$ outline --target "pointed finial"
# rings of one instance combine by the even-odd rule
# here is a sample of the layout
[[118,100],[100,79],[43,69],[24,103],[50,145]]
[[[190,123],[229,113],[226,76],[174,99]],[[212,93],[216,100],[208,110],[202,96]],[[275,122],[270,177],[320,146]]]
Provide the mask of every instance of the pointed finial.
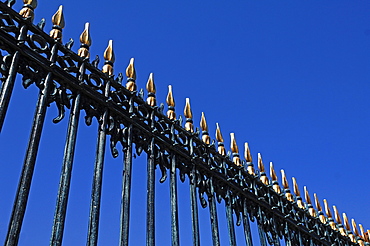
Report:
[[359,224],[361,235],[360,235],[362,239],[366,242],[369,242],[369,240],[368,236],[363,227],[362,224]]
[[236,142],[235,135],[234,133],[230,133],[231,143],[231,149],[233,157],[233,163],[238,166],[241,166],[242,165],[241,162],[239,155],[239,150]]
[[325,210],[327,216],[327,220],[330,226],[333,230],[337,230],[334,220],[332,216],[330,208],[326,199],[323,200],[324,204]]
[[265,172],[265,168],[263,163],[261,153],[258,153],[258,168],[260,171],[260,180],[266,185],[268,185],[269,184],[268,179]]
[[62,42],[62,30],[65,26],[65,24],[63,12],[63,7],[61,4],[60,6],[56,13],[53,15],[52,20],[53,25],[52,29],[50,33],[50,37],[60,42]]
[[89,48],[91,45],[91,39],[89,31],[90,24],[88,23],[86,23],[85,26],[85,28],[80,37],[80,39],[81,45],[79,51],[78,49],[78,54],[80,57],[87,58],[90,56],[89,49]]
[[338,211],[336,206],[334,204],[333,208],[335,217],[335,219],[337,222],[339,230],[341,234],[341,235],[346,236],[347,236],[345,229],[344,230],[343,224]]
[[345,214],[347,213],[343,213],[343,218],[345,227],[347,231],[348,236],[351,240],[352,242],[356,242],[355,236],[354,235],[351,230],[347,215]]
[[314,198],[316,207],[318,211],[318,215],[321,222],[324,224],[326,223],[326,219],[323,213],[323,211],[321,205],[317,196],[315,192],[314,194]]
[[113,75],[113,64],[115,60],[115,56],[113,50],[113,41],[111,40],[110,39],[107,47],[104,53],[105,64],[104,65],[102,69],[102,72],[108,74],[109,76]]
[[205,117],[204,112],[202,112],[202,114],[200,124],[202,131],[202,139],[205,144],[209,145],[210,143],[210,139],[208,131],[208,127]]
[[135,91],[136,89],[136,82],[135,84],[136,77],[136,73],[134,65],[134,58],[132,58],[131,57],[130,62],[126,69],[126,74],[127,78],[126,89],[130,91]]
[[34,10],[37,6],[37,0],[23,0],[24,4],[22,9],[20,10],[19,14],[24,18],[29,18],[31,22],[33,21],[34,17]]
[[354,236],[356,236],[360,239],[357,241],[362,241],[363,244],[363,241],[361,237],[360,238],[360,234],[358,230],[357,225],[354,219],[351,220],[351,221],[353,233],[354,233]]
[[148,95],[147,102],[150,106],[154,107],[156,104],[156,100],[155,95],[156,91],[153,77],[153,73],[150,73],[146,86],[147,92],[148,90]]
[[282,180],[282,184],[284,188],[285,198],[286,196],[287,200],[290,200],[288,201],[294,202],[293,197],[290,191],[287,179],[285,173],[285,172],[282,168],[281,170]]
[[194,132],[193,126],[192,113],[190,105],[190,99],[188,98],[186,98],[186,104],[184,110],[184,115],[186,118],[185,128],[187,131]]
[[309,195],[308,190],[306,186],[304,186],[305,199],[307,204],[307,207],[309,211],[309,213],[312,217],[316,217],[316,212],[312,205],[311,199]]
[[220,128],[218,123],[216,123],[216,139],[218,143],[218,153],[223,156],[227,155],[226,154],[226,152],[224,146],[224,142],[223,137],[221,133]]
[[245,146],[245,148],[244,157],[247,163],[247,170],[250,175],[255,175],[255,172],[254,167],[252,161],[252,157],[250,151],[249,145],[246,141]]
[[274,163],[270,162],[270,174],[272,181],[273,188],[276,193],[280,194],[281,192],[280,186],[279,186],[276,173],[274,169],[273,164]]
[[301,207],[299,208],[304,209],[305,207],[303,203],[302,199],[300,195],[300,191],[299,190],[298,185],[295,178],[293,177],[292,176],[293,185],[293,189],[296,196],[296,200],[298,207]]
[[170,84],[168,87],[168,92],[166,100],[168,107],[167,116],[170,120],[174,120],[176,119],[175,108],[174,109],[175,104],[174,97],[173,99],[172,87]]

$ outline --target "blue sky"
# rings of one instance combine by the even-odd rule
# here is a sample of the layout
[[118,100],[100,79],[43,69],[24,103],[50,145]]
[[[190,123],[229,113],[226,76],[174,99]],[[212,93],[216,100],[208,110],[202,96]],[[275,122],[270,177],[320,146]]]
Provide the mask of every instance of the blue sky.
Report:
[[[260,151],[266,166],[272,161],[277,171],[284,168],[291,186],[291,176],[296,177],[302,193],[305,184],[313,197],[314,191],[320,199],[326,198],[330,203],[368,229],[370,219],[368,187],[370,137],[370,2],[366,1],[255,1],[133,1],[46,1],[40,0],[35,13],[35,24],[43,17],[47,20],[45,31],[51,30],[51,17],[62,3],[67,27],[63,31],[63,43],[71,37],[75,40],[74,51],[79,48],[78,39],[86,21],[90,22],[92,39],[91,56],[102,55],[109,40],[113,38],[116,57],[115,73],[124,72],[130,58],[134,56],[138,88],[144,88],[150,72],[154,73],[158,102],[164,103],[168,84],[173,86],[177,114],[182,114],[186,97],[190,97],[195,125],[199,126],[201,112],[205,112],[211,135],[214,139],[215,123],[219,122],[227,146],[229,146],[229,133],[234,132],[241,151],[245,141],[249,142],[255,164]],[[27,211],[20,245],[29,245],[28,240],[45,246],[49,239],[63,149],[67,119],[55,126],[50,120],[56,115],[55,105],[49,111],[30,197],[30,206]],[[0,137],[0,153],[2,157],[0,176],[0,242],[4,238],[24,155],[37,94],[35,87],[24,91],[18,79],[9,114]],[[86,239],[88,205],[90,193],[97,123],[87,128],[81,120],[73,174],[70,204],[76,208],[68,210],[65,245],[82,245]],[[114,245],[118,239],[119,198],[121,182],[122,155],[113,161],[108,151],[104,177],[101,245]],[[134,166],[135,186],[132,190],[145,197],[145,160],[138,157],[138,164]],[[135,245],[144,245],[144,217],[134,213],[133,239],[137,240]],[[157,200],[157,208],[164,207],[157,215],[158,221],[169,225],[169,204],[164,200]],[[168,239],[157,238],[158,245],[169,245],[168,227],[163,225],[163,232],[156,232]],[[168,183],[161,185],[157,184],[157,194],[168,192]],[[134,206],[145,206],[145,201],[139,196]],[[18,0],[13,9],[20,10],[23,3]],[[186,218],[179,225],[188,229]],[[178,189],[187,194],[187,185]],[[185,235],[181,240],[185,246],[188,239]],[[39,221],[35,227],[35,218]]]

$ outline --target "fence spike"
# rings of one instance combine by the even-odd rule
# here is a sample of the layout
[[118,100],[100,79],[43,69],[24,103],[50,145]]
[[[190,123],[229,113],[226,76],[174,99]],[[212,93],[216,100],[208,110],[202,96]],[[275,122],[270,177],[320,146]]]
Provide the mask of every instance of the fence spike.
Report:
[[113,41],[111,40],[110,39],[107,47],[104,53],[105,64],[104,65],[102,69],[102,72],[108,74],[109,76],[113,75],[113,64],[115,60],[115,58],[113,48]]
[[244,157],[247,163],[247,170],[250,175],[255,175],[255,172],[254,167],[252,161],[253,163],[252,157],[250,151],[249,145],[246,141],[245,146],[245,148]]
[[305,209],[305,207],[303,203],[302,198],[300,195],[300,193],[296,179],[293,177],[292,176],[293,185],[293,189],[296,196],[296,201],[299,208],[304,209]]
[[293,197],[290,191],[287,179],[285,173],[285,172],[282,168],[281,171],[282,179],[282,183],[284,190],[285,196],[289,201],[294,202]]
[[147,101],[148,104],[153,107],[156,106],[156,100],[155,95],[156,91],[154,82],[153,73],[150,73],[147,84],[146,83],[146,88],[148,92],[148,96]]
[[130,91],[135,91],[136,89],[136,82],[135,84],[136,76],[136,71],[134,65],[134,58],[132,58],[131,57],[130,62],[126,69],[126,74],[127,78],[126,89]]
[[306,186],[304,186],[305,199],[307,204],[307,206],[309,213],[312,217],[316,217],[316,212],[312,205],[312,203],[308,190]]
[[330,208],[326,199],[323,200],[324,204],[325,210],[327,216],[327,220],[329,224],[333,230],[337,230],[337,228],[333,218],[332,215]]
[[352,229],[355,236],[360,237],[360,234],[358,230],[357,225],[354,219],[351,219]]
[[366,242],[369,242],[369,240],[368,236],[363,227],[362,224],[359,224],[359,226],[361,234],[362,239]]
[[186,98],[186,104],[184,110],[184,115],[186,118],[185,128],[187,131],[194,132],[193,126],[193,122],[192,118],[193,118],[191,109],[190,104],[190,99],[188,98]]
[[345,226],[348,234],[348,236],[351,240],[352,242],[356,242],[356,240],[355,236],[352,232],[350,226],[347,216],[344,212],[343,214],[343,217]]
[[168,87],[168,92],[166,100],[166,102],[168,106],[167,117],[171,120],[175,120],[176,118],[175,107],[174,109],[175,103],[172,91],[172,87],[170,84]]
[[314,193],[315,206],[316,206],[318,213],[319,218],[322,223],[324,224],[326,223],[326,219],[323,213],[323,211],[320,203],[316,193]]
[[241,161],[239,155],[239,150],[236,142],[235,135],[234,133],[230,133],[231,143],[231,149],[233,157],[233,163],[238,166],[241,166]]
[[32,23],[34,19],[34,10],[37,6],[37,0],[23,0],[24,4],[22,9],[20,10],[19,14],[24,18],[29,18]]
[[347,234],[344,228],[344,226],[342,222],[342,220],[340,216],[336,206],[334,204],[333,208],[335,217],[335,219],[337,222],[338,227],[341,234],[341,235],[346,236],[347,236]]
[[370,242],[370,230],[366,230],[368,231],[364,232],[364,237],[366,241],[366,242]]
[[80,36],[80,41],[81,45],[79,50],[78,51],[78,55],[81,57],[85,58],[89,58],[90,57],[89,48],[90,47],[92,42],[91,39],[89,30],[90,26],[91,25],[87,22],[85,25],[85,29],[84,30]]
[[53,26],[51,31],[50,32],[50,37],[51,37],[59,42],[62,42],[62,30],[65,26],[65,24],[63,12],[63,7],[64,6],[60,5],[56,13],[53,15],[52,20]]
[[268,179],[265,172],[265,168],[262,160],[262,156],[261,153],[258,153],[258,168],[260,172],[260,180],[266,185],[268,185],[269,184]]
[[220,155],[225,156],[226,154],[225,148],[224,145],[224,140],[218,123],[216,123],[216,134],[215,134],[217,142],[218,142],[218,152]]
[[274,163],[270,162],[270,174],[272,181],[273,188],[276,193],[280,194],[281,192],[280,186],[279,186],[276,173],[274,169],[273,164]]
[[207,144],[208,146],[210,143],[210,139],[208,131],[208,127],[205,117],[204,112],[202,112],[202,114],[200,124],[202,131],[202,138],[203,142]]

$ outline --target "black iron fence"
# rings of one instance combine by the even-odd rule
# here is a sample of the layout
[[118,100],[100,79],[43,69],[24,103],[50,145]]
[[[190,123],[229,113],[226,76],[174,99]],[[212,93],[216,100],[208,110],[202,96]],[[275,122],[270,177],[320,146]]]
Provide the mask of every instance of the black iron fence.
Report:
[[[184,112],[185,119],[176,116],[171,86],[167,98],[167,110],[163,104],[157,105],[154,81],[151,75],[146,86],[147,94],[146,99],[143,90],[137,90],[134,60],[130,61],[126,71],[126,81],[122,74],[113,75],[114,54],[111,41],[104,53],[104,65],[99,69],[99,56],[90,62],[89,49],[91,43],[88,23],[80,38],[81,45],[77,53],[72,51],[73,41],[61,43],[64,20],[61,6],[52,19],[53,27],[50,34],[43,32],[45,20],[35,25],[32,23],[37,0],[24,0],[25,6],[18,12],[12,9],[15,0],[0,2],[0,65],[1,81],[0,104],[0,130],[4,122],[16,79],[20,77],[24,88],[35,87],[39,92],[30,135],[4,245],[18,245],[31,188],[37,155],[47,109],[54,102],[59,113],[52,121],[56,124],[69,114],[68,127],[51,236],[50,245],[61,245],[65,226],[77,132],[80,128],[80,115],[83,111],[85,124],[89,125],[96,121],[98,128],[89,217],[88,226],[87,245],[98,245],[102,184],[105,152],[110,149],[112,157],[123,156],[122,189],[120,216],[119,245],[128,245],[130,224],[134,220],[130,217],[131,205],[131,193],[133,156],[143,155],[147,158],[146,187],[146,245],[155,245],[156,239],[155,215],[160,206],[156,205],[156,179],[169,183],[170,220],[172,245],[180,245],[179,210],[178,180],[189,185],[189,203],[191,226],[192,245],[201,245],[200,223],[209,223],[211,230],[210,244],[221,245],[218,217],[219,204],[225,204],[228,243],[247,245],[369,245],[369,232],[352,220],[352,230],[345,214],[341,217],[334,206],[335,220],[325,199],[323,210],[315,193],[314,198],[315,208],[306,187],[303,201],[295,179],[293,179],[293,193],[289,189],[287,180],[283,170],[281,186],[272,165],[268,179],[260,154],[255,170],[248,145],[245,145],[244,159],[240,158],[235,138],[231,133],[231,153],[226,152],[219,126],[216,132],[216,141],[211,141],[206,120],[203,114],[200,125],[201,131],[194,129],[190,104],[188,99]],[[209,208],[209,222],[200,221],[198,212],[203,208]],[[160,170],[161,177],[156,177],[156,169]],[[236,232],[243,233],[241,241]],[[131,246],[136,244],[131,240]]]

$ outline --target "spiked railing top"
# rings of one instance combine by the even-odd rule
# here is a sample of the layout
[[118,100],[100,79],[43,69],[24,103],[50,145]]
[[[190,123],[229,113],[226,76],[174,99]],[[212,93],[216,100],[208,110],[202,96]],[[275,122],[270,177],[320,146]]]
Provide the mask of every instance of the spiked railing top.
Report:
[[231,151],[234,153],[239,153],[239,151],[238,147],[236,143],[235,135],[234,133],[230,133],[231,141]]
[[37,0],[23,0],[24,4],[24,5],[20,12],[19,13],[22,17],[27,18],[29,18],[31,22],[33,21],[34,17],[34,10],[37,6]]
[[320,203],[317,197],[316,193],[314,193],[314,197],[315,205],[318,211],[321,212],[322,212],[322,208]]
[[166,102],[168,106],[167,116],[170,120],[174,120],[176,119],[176,115],[174,105],[175,107],[175,101],[173,96],[172,87],[170,84],[168,87],[168,93],[166,98]]
[[205,117],[204,112],[202,112],[202,114],[200,124],[202,131],[202,139],[205,144],[209,145],[210,143],[210,139],[208,131],[208,127]]
[[333,207],[335,219],[339,225],[340,224],[343,225],[341,218],[339,214],[339,211],[338,211],[336,206],[334,205]]
[[113,49],[113,42],[114,41],[110,40],[106,49],[104,53],[105,64],[104,65],[102,69],[102,72],[107,74],[111,76],[113,75],[113,64],[115,60],[115,57]]
[[245,146],[245,152],[244,156],[246,161],[248,162],[252,162],[253,161],[252,158],[250,151],[249,145],[246,141]]
[[194,132],[193,125],[192,117],[193,119],[193,117],[190,104],[190,99],[188,98],[186,98],[186,102],[184,110],[184,115],[186,118],[185,128],[187,131]]
[[53,28],[50,33],[50,36],[54,39],[60,42],[62,42],[62,30],[65,26],[65,24],[63,12],[63,7],[64,6],[60,5],[56,13],[54,14],[52,18]]
[[154,82],[153,73],[150,73],[146,86],[147,92],[148,90],[148,94],[147,103],[151,106],[155,106],[156,104],[156,100],[155,95],[156,91]]
[[226,151],[224,145],[224,140],[218,123],[216,123],[216,132],[215,136],[218,143],[218,153],[223,156],[227,155],[226,154]]
[[90,24],[88,23],[85,24],[85,28],[84,30],[80,36],[81,47],[80,48],[78,51],[78,55],[82,57],[87,58],[90,56],[89,50],[89,46],[90,48],[92,42],[91,39],[89,30],[90,26]]

